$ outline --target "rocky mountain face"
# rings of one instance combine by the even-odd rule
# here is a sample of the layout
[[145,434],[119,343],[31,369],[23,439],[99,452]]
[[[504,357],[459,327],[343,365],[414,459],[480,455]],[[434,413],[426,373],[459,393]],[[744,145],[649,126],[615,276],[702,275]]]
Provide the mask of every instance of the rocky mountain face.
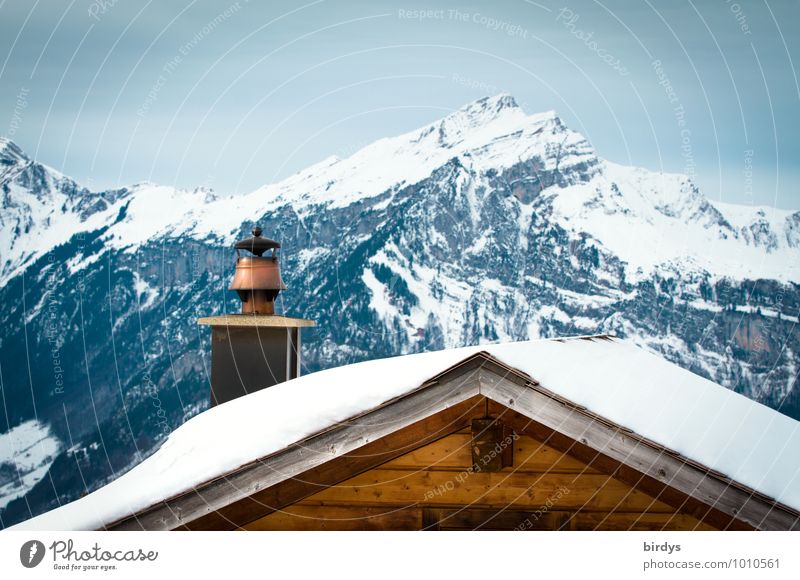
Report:
[[690,370],[800,419],[800,392],[796,384],[800,331],[800,212],[710,203],[687,177],[616,165],[599,158],[584,137],[566,127],[554,112],[527,116],[508,94],[479,100],[427,127],[372,144],[347,159],[329,158],[279,183],[236,197],[218,197],[206,190],[185,191],[145,183],[114,191],[90,192],[54,170],[30,159],[12,142],[0,139],[0,402],[0,526],[4,527],[72,500],[108,482],[154,451],[172,429],[208,406],[210,334],[195,318],[239,310],[235,294],[226,290],[233,271],[232,243],[258,222],[268,236],[281,240],[286,289],[279,298],[278,311],[315,320],[319,326],[304,334],[304,373],[371,358],[480,343],[607,332],[629,339]]

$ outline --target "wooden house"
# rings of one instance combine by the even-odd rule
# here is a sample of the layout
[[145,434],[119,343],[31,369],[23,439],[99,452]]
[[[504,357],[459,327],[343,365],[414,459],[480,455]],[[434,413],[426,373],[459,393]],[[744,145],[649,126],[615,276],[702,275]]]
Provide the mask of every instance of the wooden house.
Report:
[[18,526],[39,529],[182,530],[696,530],[800,530],[800,423],[620,340],[602,336],[465,348],[361,363],[305,376],[217,406],[185,423],[151,458],[97,492]]

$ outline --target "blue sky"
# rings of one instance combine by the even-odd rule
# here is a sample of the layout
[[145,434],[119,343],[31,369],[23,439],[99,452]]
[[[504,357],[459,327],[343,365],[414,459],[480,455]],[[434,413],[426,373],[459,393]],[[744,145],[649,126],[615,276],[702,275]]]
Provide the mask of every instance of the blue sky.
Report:
[[602,157],[621,163],[692,174],[708,198],[800,209],[800,138],[798,134],[800,91],[794,64],[800,65],[800,42],[793,30],[800,21],[800,3],[793,0],[680,0],[419,2],[314,0],[289,3],[244,1],[149,2],[125,0],[0,0],[0,134],[11,137],[33,156],[97,190],[146,180],[185,187],[211,186],[222,194],[247,192],[333,154],[347,156],[375,139],[414,129],[488,93],[511,92],[528,113],[556,109],[568,125],[588,136]]

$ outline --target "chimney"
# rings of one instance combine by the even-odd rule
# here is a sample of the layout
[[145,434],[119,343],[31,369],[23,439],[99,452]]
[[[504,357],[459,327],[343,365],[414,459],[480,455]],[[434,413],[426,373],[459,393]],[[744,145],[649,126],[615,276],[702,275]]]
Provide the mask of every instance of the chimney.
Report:
[[[286,289],[281,278],[278,255],[281,243],[261,236],[262,230],[257,226],[252,229],[253,236],[237,242],[234,247],[237,253],[235,272],[229,289],[236,291],[241,301],[241,313],[199,318],[198,324],[212,326],[211,406],[218,405],[242,396],[300,376],[301,365],[300,352],[300,329],[316,325],[313,321],[276,315],[274,311],[274,302],[280,291]],[[241,255],[241,251],[248,251],[251,255]]]
[[[273,240],[261,237],[262,229],[257,226],[252,229],[253,237],[236,242],[235,247],[237,254],[236,268],[230,290],[236,290],[242,303],[242,314],[251,314],[274,315],[274,301],[280,291],[286,288],[281,279],[277,254],[280,244]],[[240,256],[240,250],[248,250],[254,256]],[[263,253],[271,249],[271,256],[264,258]]]

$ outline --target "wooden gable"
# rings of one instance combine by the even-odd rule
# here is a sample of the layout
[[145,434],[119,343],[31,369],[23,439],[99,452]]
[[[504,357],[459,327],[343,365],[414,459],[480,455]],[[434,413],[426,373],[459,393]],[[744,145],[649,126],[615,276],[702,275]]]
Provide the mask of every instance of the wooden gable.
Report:
[[[109,525],[107,529],[576,529],[800,529],[800,513],[784,506],[547,391],[532,378],[497,361],[486,353],[478,353],[437,375],[413,391],[248,465]],[[494,418],[504,433],[514,432],[513,461],[492,462],[493,470],[468,471],[476,460],[474,422]]]
[[441,438],[243,526],[247,530],[444,530],[473,529],[496,530],[590,530],[594,529],[633,530],[683,530],[715,528],[594,467],[531,436],[514,434],[510,443],[513,448],[513,464],[496,471],[482,471],[474,466],[472,450],[473,432],[468,427]]

